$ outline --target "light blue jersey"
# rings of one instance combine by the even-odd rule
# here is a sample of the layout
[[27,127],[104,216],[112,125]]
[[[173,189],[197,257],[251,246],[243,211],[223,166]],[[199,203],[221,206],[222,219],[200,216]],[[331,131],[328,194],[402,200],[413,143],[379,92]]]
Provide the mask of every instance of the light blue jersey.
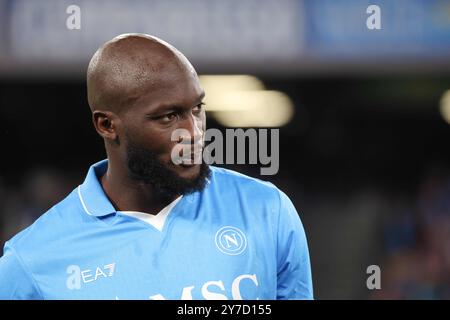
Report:
[[0,260],[0,299],[245,299],[313,299],[313,294],[309,254],[304,230],[296,210],[289,198],[272,184],[221,168],[211,167],[212,174],[205,189],[180,198],[156,216],[126,212],[117,212],[105,194],[98,179],[106,171],[108,163],[104,160],[91,167],[84,182],[64,199],[39,218],[35,223],[6,242],[3,256]]

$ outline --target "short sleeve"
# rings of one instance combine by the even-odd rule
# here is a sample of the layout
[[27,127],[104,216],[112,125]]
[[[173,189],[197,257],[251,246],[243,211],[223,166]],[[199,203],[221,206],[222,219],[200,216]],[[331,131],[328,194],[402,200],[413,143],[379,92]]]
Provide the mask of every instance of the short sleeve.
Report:
[[313,299],[313,291],[311,270],[309,252],[306,236],[301,220],[293,204],[286,194],[280,191],[280,208],[278,225],[277,244],[277,299],[303,299],[308,300]]
[[4,250],[4,254],[0,259],[0,300],[28,300],[41,299],[38,291],[35,286],[30,274],[25,271],[20,259],[12,248],[6,243]]

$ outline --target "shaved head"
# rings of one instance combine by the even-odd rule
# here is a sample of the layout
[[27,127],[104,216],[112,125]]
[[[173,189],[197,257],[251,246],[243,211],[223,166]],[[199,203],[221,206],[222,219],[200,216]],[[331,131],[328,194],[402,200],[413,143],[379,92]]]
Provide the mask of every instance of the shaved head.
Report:
[[158,38],[144,34],[124,34],[116,37],[106,43],[98,49],[90,61],[87,73],[87,82],[88,102],[92,111],[103,110],[119,113],[138,102],[143,95],[151,94],[151,90],[165,85],[177,75],[189,73],[196,74],[195,70],[185,56],[170,44]]

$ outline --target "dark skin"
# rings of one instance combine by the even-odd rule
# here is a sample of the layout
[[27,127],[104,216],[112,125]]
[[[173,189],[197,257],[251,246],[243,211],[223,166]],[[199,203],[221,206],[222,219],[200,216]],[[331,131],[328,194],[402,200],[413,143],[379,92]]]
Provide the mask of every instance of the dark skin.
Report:
[[199,175],[200,164],[176,165],[171,159],[171,153],[177,142],[171,140],[173,131],[177,129],[185,129],[190,135],[178,138],[193,144],[202,141],[206,125],[206,119],[202,101],[204,94],[195,71],[187,59],[172,46],[154,37],[133,34],[116,38],[102,46],[91,61],[88,71],[88,97],[93,116],[94,127],[104,140],[109,163],[107,172],[100,179],[103,188],[116,210],[135,211],[156,214],[177,197],[165,201],[155,197],[151,186],[131,178],[127,164],[127,148],[128,139],[132,139],[133,143],[156,153],[160,161],[181,177],[185,179],[193,179]]

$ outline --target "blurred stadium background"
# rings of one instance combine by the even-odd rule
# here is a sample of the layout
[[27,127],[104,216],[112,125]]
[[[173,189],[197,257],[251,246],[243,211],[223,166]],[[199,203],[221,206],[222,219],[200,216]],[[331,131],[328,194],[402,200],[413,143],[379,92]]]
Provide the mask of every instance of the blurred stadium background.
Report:
[[[259,176],[259,166],[225,166],[273,182],[290,196],[301,215],[309,241],[316,299],[450,299],[450,90],[450,0],[244,0],[100,1],[76,0],[0,0],[0,130],[2,142],[0,164],[0,243],[28,225],[82,181],[89,165],[105,157],[102,142],[91,125],[84,78],[88,61],[100,44],[120,33],[143,32],[159,36],[179,48],[193,63],[208,88],[207,97],[210,101],[208,127],[223,129],[229,126],[280,127],[280,170],[276,176]],[[245,101],[260,101],[251,95],[244,99],[232,98],[239,119],[225,117],[227,105],[213,107],[217,89],[237,90],[242,84],[255,94],[265,90],[274,94],[255,107],[264,110],[264,117],[254,118],[246,111]],[[368,30],[366,9],[371,3],[381,7],[381,30]],[[81,30],[68,30],[66,25],[68,5],[78,5],[81,10]],[[374,264],[381,267],[381,290],[368,290],[366,268]],[[236,78],[214,77],[210,75],[249,75]]]

